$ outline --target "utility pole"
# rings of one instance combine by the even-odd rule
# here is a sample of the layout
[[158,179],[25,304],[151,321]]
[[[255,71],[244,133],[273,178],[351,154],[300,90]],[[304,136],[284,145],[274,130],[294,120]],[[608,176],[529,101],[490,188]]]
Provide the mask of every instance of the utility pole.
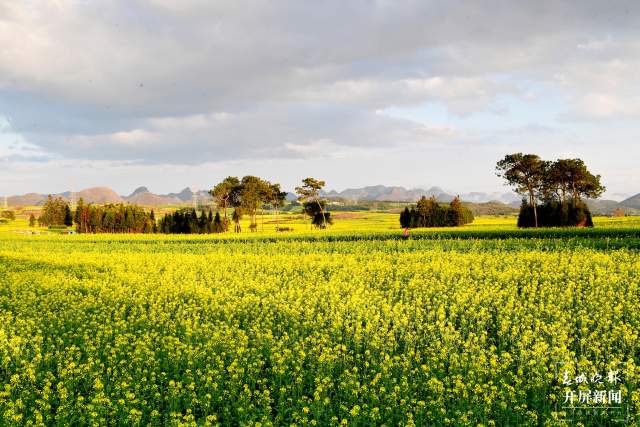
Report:
[[74,189],[74,185],[73,181],[71,181],[70,196],[70,207],[72,210],[75,209],[75,202],[76,204]]
[[198,197],[197,191],[198,193],[197,187],[192,187],[192,193],[193,209],[196,210],[197,210]]

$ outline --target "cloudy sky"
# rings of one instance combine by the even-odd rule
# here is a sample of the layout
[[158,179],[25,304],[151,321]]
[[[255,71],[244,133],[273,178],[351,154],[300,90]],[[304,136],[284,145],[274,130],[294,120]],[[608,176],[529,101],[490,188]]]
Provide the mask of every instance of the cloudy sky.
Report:
[[156,192],[176,191],[187,186],[205,188],[227,175],[256,174],[292,187],[304,176],[322,177],[334,189],[379,184],[419,187],[437,185],[452,191],[507,191],[494,173],[495,162],[507,152],[535,152],[546,158],[580,157],[602,178],[611,199],[640,192],[640,11],[639,1],[425,1],[353,1],[77,0],[0,0],[0,193],[57,192],[105,184],[124,194],[143,184]]

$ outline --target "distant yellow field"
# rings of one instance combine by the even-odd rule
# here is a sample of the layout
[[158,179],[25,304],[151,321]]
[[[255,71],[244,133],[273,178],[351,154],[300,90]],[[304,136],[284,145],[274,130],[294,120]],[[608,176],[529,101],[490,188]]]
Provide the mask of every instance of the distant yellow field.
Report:
[[[335,223],[326,230],[317,230],[310,225],[308,218],[301,214],[281,213],[279,217],[279,223],[281,227],[287,227],[293,230],[275,234],[276,220],[273,214],[258,215],[258,230],[252,234],[249,230],[249,220],[245,217],[242,222],[242,235],[287,235],[301,233],[309,233],[330,234],[336,232],[342,233],[347,232],[375,232],[396,230],[400,233],[399,215],[395,213],[381,212],[331,212]],[[508,229],[516,229],[517,218],[513,216],[481,216],[475,218],[474,222],[463,227],[465,229],[485,229],[489,228]],[[628,216],[626,217],[594,217],[594,227],[629,227],[640,226],[640,216]],[[0,224],[0,231],[8,231],[29,230],[44,233],[49,231],[45,228],[29,228],[26,215],[19,215],[16,220]],[[223,233],[226,238],[236,233]]]

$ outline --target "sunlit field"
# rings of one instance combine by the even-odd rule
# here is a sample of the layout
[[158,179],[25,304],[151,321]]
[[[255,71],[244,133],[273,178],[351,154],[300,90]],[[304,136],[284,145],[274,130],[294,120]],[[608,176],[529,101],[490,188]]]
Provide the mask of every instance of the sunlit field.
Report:
[[[215,235],[97,235],[21,234],[14,231],[30,229],[24,218],[0,226],[0,425],[359,425],[563,425],[569,414],[561,408],[565,392],[556,375],[558,365],[573,372],[602,372],[625,365],[621,385],[625,423],[640,423],[640,393],[633,388],[638,379],[640,315],[640,218],[595,218],[594,229],[516,230],[514,217],[481,217],[460,229],[415,229],[404,241],[396,213],[335,213],[335,224],[327,231],[312,230],[299,215],[284,215],[282,223],[294,231],[276,233],[272,216],[266,216],[258,231]],[[589,416],[587,425],[615,425],[608,414]]]
[[[335,223],[327,230],[319,231],[310,226],[308,219],[300,213],[279,213],[277,223],[281,227],[286,227],[292,229],[277,234],[285,235],[292,232],[297,233],[314,233],[329,234],[333,232],[364,232],[387,231],[400,231],[398,214],[393,213],[372,211],[370,212],[331,212]],[[470,224],[464,226],[465,229],[486,229],[487,227],[505,229],[516,229],[517,216],[513,215],[508,216],[479,216]],[[252,234],[249,230],[249,219],[245,217],[241,222],[242,228],[242,235],[257,234],[275,234],[276,224],[276,216],[267,210],[263,215],[258,215],[258,230]],[[594,223],[596,227],[635,227],[640,226],[640,216],[627,216],[625,217],[594,217]],[[45,234],[49,231],[45,228],[29,228],[27,215],[18,215],[16,221],[0,222],[0,231],[23,230],[35,230]],[[234,233],[224,233],[226,237]],[[34,211],[40,208],[32,207]]]

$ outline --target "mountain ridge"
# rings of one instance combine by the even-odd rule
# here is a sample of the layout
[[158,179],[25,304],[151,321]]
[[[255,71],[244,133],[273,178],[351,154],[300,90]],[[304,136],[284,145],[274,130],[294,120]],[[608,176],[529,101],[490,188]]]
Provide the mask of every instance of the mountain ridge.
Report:
[[639,193],[620,202],[620,205],[631,208],[640,209],[640,193]]
[[[428,189],[420,188],[407,188],[400,186],[370,185],[372,186],[348,188],[341,191],[332,190],[326,191],[320,191],[322,195],[330,199],[342,199],[348,201],[415,202],[422,197],[434,197],[441,202],[449,202],[458,194],[447,191],[438,186],[432,186]],[[158,194],[151,192],[147,186],[139,186],[131,194],[124,196],[119,195],[109,187],[101,186],[84,189],[73,193],[73,197],[76,201],[82,198],[84,202],[101,204],[106,203],[132,203],[146,206],[179,205],[189,204],[193,201],[194,193],[189,186],[176,193]],[[640,192],[620,202],[604,199],[590,200],[586,202],[594,214],[610,214],[616,209],[621,208],[630,213],[640,213]],[[519,207],[521,198],[514,193],[487,192],[468,192],[459,194],[462,202],[479,203],[499,202],[514,207]],[[49,195],[34,193],[28,193],[23,195],[9,196],[7,200],[9,206],[35,206],[44,204]],[[196,193],[198,200],[207,202],[213,200],[207,191],[201,190]],[[52,194],[52,196],[71,200],[72,193],[67,191],[62,193]],[[287,199],[291,201],[297,199],[294,193],[288,193]]]
[[480,192],[460,193],[448,192],[437,186],[433,186],[427,189],[419,188],[414,188],[408,189],[401,186],[393,186],[376,185],[357,188],[348,188],[340,192],[333,190],[322,193],[327,197],[337,197],[350,200],[385,201],[414,202],[418,200],[422,197],[433,197],[442,202],[449,202],[458,194],[463,201],[481,203],[492,201],[498,201],[507,204],[519,202],[521,199],[512,193],[488,193]]

